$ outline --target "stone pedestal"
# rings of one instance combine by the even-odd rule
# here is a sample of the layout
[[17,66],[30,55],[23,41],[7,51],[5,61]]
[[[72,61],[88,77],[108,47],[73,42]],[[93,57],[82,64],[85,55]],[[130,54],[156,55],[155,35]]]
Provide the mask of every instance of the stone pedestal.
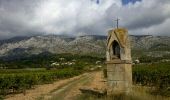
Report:
[[131,88],[132,80],[132,76],[131,72],[132,72],[131,66],[131,62],[129,61],[121,61],[121,59],[118,63],[118,61],[113,61],[107,62],[107,71],[108,69],[107,74],[107,91],[108,95],[117,95],[126,94],[130,92]]

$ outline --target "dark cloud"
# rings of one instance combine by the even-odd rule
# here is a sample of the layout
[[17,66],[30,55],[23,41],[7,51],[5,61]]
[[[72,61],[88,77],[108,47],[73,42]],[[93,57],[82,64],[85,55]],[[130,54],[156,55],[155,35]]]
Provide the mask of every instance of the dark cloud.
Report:
[[143,34],[148,33],[157,35],[155,34],[169,35],[170,29],[165,27],[170,26],[170,12],[169,14],[170,8],[170,0],[159,1],[161,0],[143,0],[139,2],[131,3],[124,5],[123,6],[121,0],[100,0],[100,3],[96,4],[97,3],[90,0],[71,0],[67,1],[61,0],[0,0],[0,37],[1,39],[5,38],[9,38],[15,36],[27,36],[37,34],[45,33],[64,34],[68,34],[75,35],[79,33],[94,34],[100,34],[105,35],[107,30],[112,27],[115,27],[115,23],[116,22],[112,21],[118,17],[120,18],[120,26],[125,27],[129,29],[130,33],[137,34]]

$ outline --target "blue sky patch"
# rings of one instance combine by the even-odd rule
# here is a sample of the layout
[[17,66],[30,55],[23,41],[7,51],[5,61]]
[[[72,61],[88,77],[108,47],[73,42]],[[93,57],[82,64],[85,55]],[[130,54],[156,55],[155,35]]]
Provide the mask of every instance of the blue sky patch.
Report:
[[133,4],[137,2],[138,1],[143,1],[141,0],[122,0],[122,4],[125,5],[129,3],[133,3]]
[[95,1],[97,5],[98,4],[100,3],[100,0],[91,0],[92,2]]

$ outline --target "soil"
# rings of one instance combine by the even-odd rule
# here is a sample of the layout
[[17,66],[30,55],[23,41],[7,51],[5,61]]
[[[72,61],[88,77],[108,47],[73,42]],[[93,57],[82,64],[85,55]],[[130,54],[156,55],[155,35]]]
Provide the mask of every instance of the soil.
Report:
[[[52,84],[37,85],[34,89],[27,90],[25,96],[23,93],[19,94],[15,94],[6,96],[5,100],[114,100],[112,99],[105,99],[87,96],[86,94],[82,94],[80,90],[79,89],[84,87],[91,88],[97,90],[102,90],[106,89],[106,82],[104,78],[103,77],[102,71],[98,71],[96,72],[92,72],[83,74],[72,78],[60,80],[55,82]],[[125,98],[127,99],[124,100],[170,100],[170,98],[168,97],[164,97],[152,95],[146,91],[149,89],[142,86],[133,86],[132,91],[129,95],[129,97],[130,99]]]
[[17,94],[9,95],[5,97],[5,100],[73,100],[77,97],[76,96],[81,94],[81,91],[79,89],[85,86],[95,88],[100,88],[104,87],[105,84],[104,84],[102,72],[98,72],[100,71],[96,72],[86,73],[72,78],[60,80],[55,82],[52,84],[37,85],[34,89],[27,90],[25,94],[21,93],[22,94]]
[[38,97],[46,94],[49,93],[55,89],[59,88],[74,80],[78,80],[83,76],[87,74],[84,74],[82,75],[71,78],[57,81],[51,84],[37,85],[37,87],[36,85],[34,89],[26,90],[26,93],[25,94],[21,93],[19,94],[15,94],[9,95],[5,97],[5,100],[36,100]]

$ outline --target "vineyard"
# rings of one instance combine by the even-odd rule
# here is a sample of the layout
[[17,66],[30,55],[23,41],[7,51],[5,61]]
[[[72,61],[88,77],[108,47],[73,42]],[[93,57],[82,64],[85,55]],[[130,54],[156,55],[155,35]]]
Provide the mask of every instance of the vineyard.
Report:
[[161,63],[161,62],[159,63],[144,64],[134,65],[133,68],[133,80],[134,84],[139,84],[145,86],[154,87],[156,89],[157,93],[163,95],[170,96],[170,88],[169,90],[170,84],[170,62],[165,62]]
[[[80,55],[64,54],[56,54],[58,55],[46,54],[48,55],[40,54],[42,55],[32,56],[26,58],[11,60],[0,60],[0,64],[1,68],[0,73],[0,95],[5,95],[13,93],[25,93],[26,90],[32,88],[36,85],[43,84],[52,83],[55,81],[60,79],[72,77],[88,71],[96,66],[100,65],[105,66],[103,62],[106,60],[103,58],[87,56]],[[144,62],[143,63],[134,65],[133,68],[133,83],[139,85],[145,86],[154,87],[157,93],[155,94],[167,95],[165,96],[170,96],[170,62],[156,62],[161,60],[157,59],[153,60],[153,58],[143,59],[143,61],[141,57],[140,61]],[[154,62],[149,62],[151,61],[156,61]],[[103,71],[106,72],[106,70]]]
[[86,71],[88,71],[95,66],[96,66],[96,61],[100,60],[104,60],[102,58],[87,56],[76,55],[68,54],[44,54],[46,55],[43,54],[39,55],[38,55],[20,59],[8,60],[0,60],[0,65],[3,66],[0,70],[0,95],[5,95],[13,93],[24,93],[26,89],[28,89],[32,88],[36,85],[42,84],[51,83],[55,81],[60,79],[69,78],[80,74]]
[[73,77],[73,76],[81,74],[81,72],[80,70],[76,70],[69,68],[70,69],[54,70],[46,70],[30,71],[25,71],[18,72],[20,71],[13,72],[15,71],[9,72],[5,72],[0,74],[0,93],[1,95],[5,95],[11,93],[16,93],[21,92],[25,93],[23,92],[27,89],[28,89],[32,88],[35,85],[49,83],[51,83],[56,80],[66,78]]

